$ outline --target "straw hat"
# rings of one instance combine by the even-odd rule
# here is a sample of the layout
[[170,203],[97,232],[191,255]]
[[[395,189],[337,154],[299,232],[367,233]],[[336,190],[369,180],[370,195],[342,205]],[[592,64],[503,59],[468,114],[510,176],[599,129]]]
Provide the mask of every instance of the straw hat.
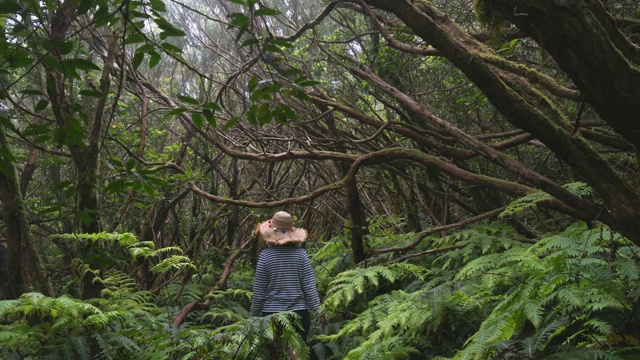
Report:
[[273,215],[273,218],[258,225],[258,230],[261,235],[268,244],[277,245],[283,245],[289,243],[301,243],[305,241],[307,237],[307,231],[302,228],[293,228],[293,218],[288,212],[280,211]]

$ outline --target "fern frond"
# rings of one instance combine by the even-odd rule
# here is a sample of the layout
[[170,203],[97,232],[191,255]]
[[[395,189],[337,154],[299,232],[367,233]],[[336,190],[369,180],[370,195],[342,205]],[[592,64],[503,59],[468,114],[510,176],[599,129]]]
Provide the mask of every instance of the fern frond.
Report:
[[[551,200],[554,198],[545,192],[539,191],[524,196],[510,203],[507,207],[498,217],[501,218],[517,215],[528,209],[535,209],[539,203]],[[574,182],[563,185],[563,187],[575,195],[581,197],[593,196],[593,191],[585,182]]]
[[398,263],[387,266],[380,265],[367,268],[353,269],[339,274],[333,282],[332,280],[324,305],[333,308],[347,305],[353,301],[357,295],[363,294],[368,289],[380,287],[380,280],[384,280],[389,283],[393,283],[401,279],[405,279],[410,277],[419,278],[423,276],[424,268],[407,263]]
[[523,312],[527,319],[533,324],[536,329],[540,326],[543,320],[544,310],[543,305],[540,300],[532,299],[524,303]]
[[111,351],[111,347],[108,340],[101,334],[99,333],[92,333],[88,336],[95,341],[93,343],[97,344],[97,348],[102,359],[110,359],[112,358]]
[[561,350],[545,357],[545,359],[556,360],[582,360],[587,359],[610,360],[624,360],[626,359],[615,355],[614,353],[608,351],[597,349],[571,349]]
[[402,338],[398,337],[391,337],[375,343],[364,343],[360,346],[350,351],[345,358],[345,360],[359,359],[376,360],[382,360],[409,359],[412,354],[420,353],[416,348],[405,344]]
[[511,265],[516,265],[509,270],[513,273],[513,268],[517,269],[517,265],[521,263],[525,263],[530,266],[536,267],[538,270],[542,270],[543,266],[541,264],[537,264],[538,257],[534,254],[523,247],[516,247],[507,250],[501,253],[485,255],[469,262],[468,264],[458,271],[455,279],[459,281],[465,278],[479,275],[487,272],[488,271]]
[[89,360],[91,357],[91,350],[89,345],[87,342],[86,338],[82,337],[76,337],[74,341],[75,347],[75,352],[79,358],[80,359],[85,360]]
[[0,318],[8,318],[9,314],[13,313],[16,308],[20,305],[21,301],[19,300],[1,300],[0,303]]
[[180,270],[187,268],[196,269],[196,267],[191,261],[188,257],[180,255],[173,255],[159,262],[159,263],[152,267],[151,271],[158,273],[162,273],[171,269]]

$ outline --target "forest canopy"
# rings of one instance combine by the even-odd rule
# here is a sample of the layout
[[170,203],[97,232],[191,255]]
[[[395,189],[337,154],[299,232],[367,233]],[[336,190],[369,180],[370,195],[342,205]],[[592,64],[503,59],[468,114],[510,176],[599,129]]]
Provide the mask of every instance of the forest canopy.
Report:
[[[266,359],[268,346],[294,349],[302,358],[339,359],[632,359],[639,353],[640,255],[640,6],[629,1],[559,0],[394,0],[0,0],[0,357],[14,359],[52,358],[231,359]],[[305,246],[311,256],[328,324],[315,325],[308,345],[293,329],[299,318],[288,312],[265,317],[249,317],[252,278],[258,253],[265,245],[255,233],[256,225],[279,210],[289,211],[310,234]]]

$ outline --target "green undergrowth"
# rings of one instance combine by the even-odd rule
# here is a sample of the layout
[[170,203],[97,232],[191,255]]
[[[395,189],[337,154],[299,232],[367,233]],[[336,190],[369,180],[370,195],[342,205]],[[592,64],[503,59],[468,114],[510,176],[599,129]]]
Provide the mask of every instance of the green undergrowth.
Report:
[[318,336],[334,353],[333,358],[356,359],[527,359],[554,358],[633,359],[640,349],[640,334],[637,328],[640,270],[638,263],[639,249],[601,224],[588,228],[583,224],[574,224],[562,232],[546,235],[533,244],[523,238],[512,229],[499,223],[476,226],[442,238],[425,239],[433,248],[460,245],[457,249],[405,262],[354,269],[339,274],[331,284],[323,308],[339,322],[334,333]]
[[[124,249],[131,259],[150,261],[147,268],[162,271],[166,284],[152,291],[144,288],[134,269],[121,259],[112,268],[99,274],[103,289],[100,298],[83,300],[67,295],[48,297],[38,293],[24,293],[19,299],[0,301],[0,359],[260,359],[285,358],[287,348],[295,349],[304,360],[314,351],[320,359],[631,359],[640,351],[640,331],[637,327],[640,292],[639,248],[599,223],[575,223],[563,230],[549,233],[537,239],[527,239],[503,222],[484,222],[446,234],[439,233],[426,238],[412,251],[424,254],[401,261],[402,253],[387,253],[355,266],[348,252],[348,236],[340,236],[309,250],[323,301],[322,309],[329,319],[328,324],[313,326],[308,348],[293,328],[301,320],[291,312],[264,317],[250,317],[248,311],[251,301],[250,280],[253,270],[248,259],[238,261],[228,287],[211,292],[212,278],[192,271],[191,262],[181,257],[183,265],[159,269],[156,265],[175,255],[182,256],[177,248],[164,252],[128,238],[114,248],[114,242],[103,239],[93,243],[120,255]],[[368,249],[381,249],[410,244],[417,234],[395,234],[392,226],[372,227],[367,240]],[[205,310],[192,311],[177,328],[171,323],[186,304],[209,298],[211,306]],[[193,264],[197,269],[207,264]]]

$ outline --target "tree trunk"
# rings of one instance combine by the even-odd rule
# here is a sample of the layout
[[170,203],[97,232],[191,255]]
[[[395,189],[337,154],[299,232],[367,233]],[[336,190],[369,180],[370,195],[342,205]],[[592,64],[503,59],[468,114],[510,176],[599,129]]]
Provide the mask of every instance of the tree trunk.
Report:
[[600,0],[576,0],[572,1],[528,0],[515,1],[483,0],[491,11],[497,12],[539,43],[569,76],[579,88],[582,95],[604,119],[623,137],[635,145],[636,151],[640,151],[640,123],[637,118],[640,113],[640,50],[621,32],[612,16],[609,14]]
[[[80,222],[81,231],[85,233],[95,233],[101,231],[101,226],[97,192],[99,157],[104,114],[111,86],[111,72],[118,47],[118,40],[115,36],[106,44],[107,54],[104,62],[100,84],[100,97],[96,100],[95,109],[91,122],[85,126],[76,119],[82,117],[72,105],[73,99],[68,96],[66,89],[68,82],[66,74],[48,66],[46,80],[47,91],[57,125],[64,135],[62,141],[68,148],[77,173],[77,216]],[[77,2],[68,0],[60,4],[51,21],[50,38],[56,42],[63,42],[74,19]],[[86,136],[81,138],[77,138],[67,133],[69,128],[82,127]],[[58,61],[62,62],[62,57],[54,47],[52,54]],[[87,114],[83,114],[87,117],[92,118]]]
[[[69,96],[66,90],[69,84],[68,75],[58,69],[45,65],[47,71],[46,82],[47,92],[58,128],[63,135],[60,140],[69,150],[77,174],[77,201],[76,216],[80,224],[80,228],[83,233],[97,233],[101,231],[101,226],[97,186],[100,148],[102,137],[104,115],[111,88],[111,74],[115,60],[115,55],[118,50],[119,37],[113,36],[105,43],[106,56],[103,60],[103,66],[99,89],[100,95],[96,101],[93,116],[89,116],[87,108],[77,109],[74,98]],[[60,3],[51,20],[50,35],[52,41],[61,43],[66,40],[67,34],[76,15],[76,9],[80,4],[75,1],[68,0]],[[96,277],[91,271],[81,275],[82,279],[81,292],[83,298],[99,297],[103,287],[100,282],[94,281]],[[55,47],[52,51],[52,56],[58,61],[63,62],[62,56]],[[100,265],[95,261],[88,264],[92,269],[100,269]],[[81,128],[82,136],[74,135],[75,128]],[[87,245],[85,253],[92,253],[92,245]],[[83,124],[77,119],[92,119]],[[116,106],[116,100],[112,106]]]
[[97,186],[98,180],[98,165],[99,151],[97,146],[84,147],[76,146],[72,146],[71,154],[77,173],[77,215],[80,221],[81,231],[84,233],[97,233],[101,231],[101,227],[100,216],[98,206]]
[[20,182],[21,194],[24,199],[27,193],[28,186],[32,178],[36,168],[36,161],[38,153],[36,148],[32,146],[29,149],[29,154],[27,162],[23,170],[21,175]]
[[[8,288],[7,298],[16,298],[26,291],[40,290],[46,295],[53,295],[53,290],[47,278],[39,255],[35,248],[32,240],[25,208],[20,189],[17,170],[14,164],[14,157],[10,150],[4,128],[0,124],[0,203],[3,209],[0,209],[6,228],[7,249],[6,254],[6,269]],[[39,287],[35,285],[39,282]]]

